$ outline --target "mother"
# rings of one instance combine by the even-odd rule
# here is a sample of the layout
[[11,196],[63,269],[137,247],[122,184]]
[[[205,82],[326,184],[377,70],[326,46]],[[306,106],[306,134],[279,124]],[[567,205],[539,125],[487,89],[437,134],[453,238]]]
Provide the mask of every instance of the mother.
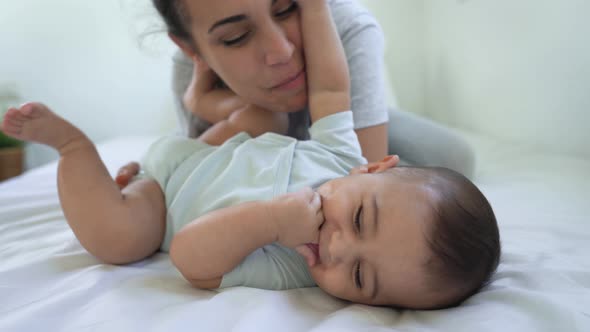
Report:
[[[166,22],[170,37],[182,51],[175,55],[173,85],[177,101],[178,118],[184,134],[193,137],[199,136],[211,125],[201,116],[205,110],[199,108],[199,97],[203,95],[203,89],[215,89],[219,98],[207,105],[207,113],[225,114],[233,108],[256,107],[276,112],[287,112],[289,120],[288,135],[300,139],[307,139],[310,119],[306,106],[308,101],[299,14],[296,0],[153,0],[154,5]],[[444,166],[455,169],[469,176],[472,170],[473,160],[471,150],[463,141],[446,129],[404,112],[388,112],[385,95],[384,62],[384,41],[383,34],[376,19],[354,0],[332,0],[329,5],[346,53],[351,77],[351,106],[354,117],[354,124],[364,156],[370,161],[381,160],[388,152],[388,141],[392,142],[393,151],[410,163]],[[123,186],[138,170],[139,165],[132,163],[122,168],[116,181]],[[207,73],[212,73],[218,78],[216,83],[207,88]],[[394,128],[404,129],[390,131],[388,140],[388,115]]]

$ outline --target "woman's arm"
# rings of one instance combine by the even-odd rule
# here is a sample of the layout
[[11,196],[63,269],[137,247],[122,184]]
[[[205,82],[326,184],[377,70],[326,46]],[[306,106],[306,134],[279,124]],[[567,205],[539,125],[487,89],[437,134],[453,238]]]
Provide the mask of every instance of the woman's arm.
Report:
[[240,132],[246,132],[252,137],[256,137],[265,133],[272,132],[283,135],[288,131],[288,115],[285,113],[268,111],[251,104],[248,104],[240,108],[231,112],[227,119],[223,119],[214,124],[199,136],[198,139],[210,145],[221,145],[227,140]]
[[286,134],[288,127],[288,114],[268,111],[254,105],[246,103],[231,90],[219,87],[219,77],[209,68],[201,68],[200,72],[198,67],[194,66],[192,81],[184,95],[183,100],[184,106],[194,114],[213,124],[197,138],[211,145],[221,145],[228,139],[241,132],[247,132],[250,136],[255,137],[267,132],[274,132],[280,134]]
[[185,109],[191,112],[207,122],[214,124],[226,120],[233,112],[246,106],[246,103],[231,90],[224,88],[219,88],[220,78],[209,68],[201,68],[200,71],[198,66],[193,66],[193,72],[191,81],[186,90],[183,96],[183,102]]
[[194,285],[201,288],[214,288],[218,286],[222,276],[235,268],[244,258],[255,250],[268,244],[275,242],[292,248],[305,243],[317,241],[319,227],[323,221],[321,210],[321,202],[318,194],[308,188],[298,192],[286,194],[269,201],[257,201],[245,203],[213,211],[197,219],[186,226],[174,236],[170,249],[170,257],[183,276]]

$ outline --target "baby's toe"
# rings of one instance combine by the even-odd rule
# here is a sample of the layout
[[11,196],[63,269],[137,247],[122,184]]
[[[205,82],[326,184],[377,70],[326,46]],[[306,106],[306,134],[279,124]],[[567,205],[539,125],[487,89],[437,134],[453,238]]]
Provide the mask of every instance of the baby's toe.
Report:
[[7,112],[5,116],[5,121],[7,121],[13,123],[17,123],[22,125],[27,119],[28,118],[24,115],[22,113],[19,109],[14,108],[10,108]]
[[22,129],[22,125],[15,124],[14,122],[10,121],[4,121],[1,128],[4,133],[10,136],[16,136],[20,134]]
[[16,116],[14,115],[19,113],[19,110],[17,108],[11,107],[6,111],[5,116],[6,118]]
[[21,107],[21,112],[29,119],[41,117],[52,113],[50,109],[44,104],[37,102],[30,102],[23,104]]
[[26,116],[31,116],[39,107],[38,103],[29,102],[22,105],[21,104],[20,111],[21,113]]

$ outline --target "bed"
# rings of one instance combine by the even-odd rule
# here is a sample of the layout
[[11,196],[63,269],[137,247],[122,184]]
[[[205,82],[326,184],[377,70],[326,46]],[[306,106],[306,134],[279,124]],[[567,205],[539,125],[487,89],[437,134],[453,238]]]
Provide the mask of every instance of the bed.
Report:
[[[171,264],[167,254],[159,253],[141,262],[125,266],[105,265],[84,251],[65,222],[57,196],[55,162],[33,169],[18,177],[0,183],[0,331],[338,331],[590,331],[590,234],[588,206],[590,202],[590,160],[572,157],[549,155],[525,146],[493,139],[467,132],[462,132],[477,149],[478,170],[475,181],[488,197],[495,209],[500,226],[503,249],[501,264],[490,285],[457,308],[434,311],[395,310],[348,303],[330,297],[317,288],[282,291],[270,291],[240,287],[216,291],[204,291],[191,288]],[[155,137],[123,137],[98,143],[100,153],[112,173],[125,162],[139,157]]]

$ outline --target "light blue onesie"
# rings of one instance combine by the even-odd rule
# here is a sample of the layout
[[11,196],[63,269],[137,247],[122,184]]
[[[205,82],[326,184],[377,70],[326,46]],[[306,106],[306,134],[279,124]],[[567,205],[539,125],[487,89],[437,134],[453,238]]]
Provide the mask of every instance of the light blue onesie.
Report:
[[[170,136],[159,139],[149,149],[143,160],[142,167],[146,176],[156,180],[165,194],[167,210],[167,225],[165,237],[161,250],[168,251],[172,236],[184,226],[209,211],[248,201],[269,200],[278,195],[299,190],[307,186],[315,188],[328,180],[347,175],[351,168],[365,163],[353,126],[352,111],[338,113],[318,120],[310,128],[310,141],[299,141],[293,138],[272,133],[267,133],[253,139],[243,131],[219,146],[211,146],[198,140],[177,136]],[[285,289],[314,286],[314,282],[310,276],[304,259],[293,250],[276,244],[271,244],[258,249],[252,253],[231,272],[223,276],[221,287],[236,286],[240,285],[266,289]]]

